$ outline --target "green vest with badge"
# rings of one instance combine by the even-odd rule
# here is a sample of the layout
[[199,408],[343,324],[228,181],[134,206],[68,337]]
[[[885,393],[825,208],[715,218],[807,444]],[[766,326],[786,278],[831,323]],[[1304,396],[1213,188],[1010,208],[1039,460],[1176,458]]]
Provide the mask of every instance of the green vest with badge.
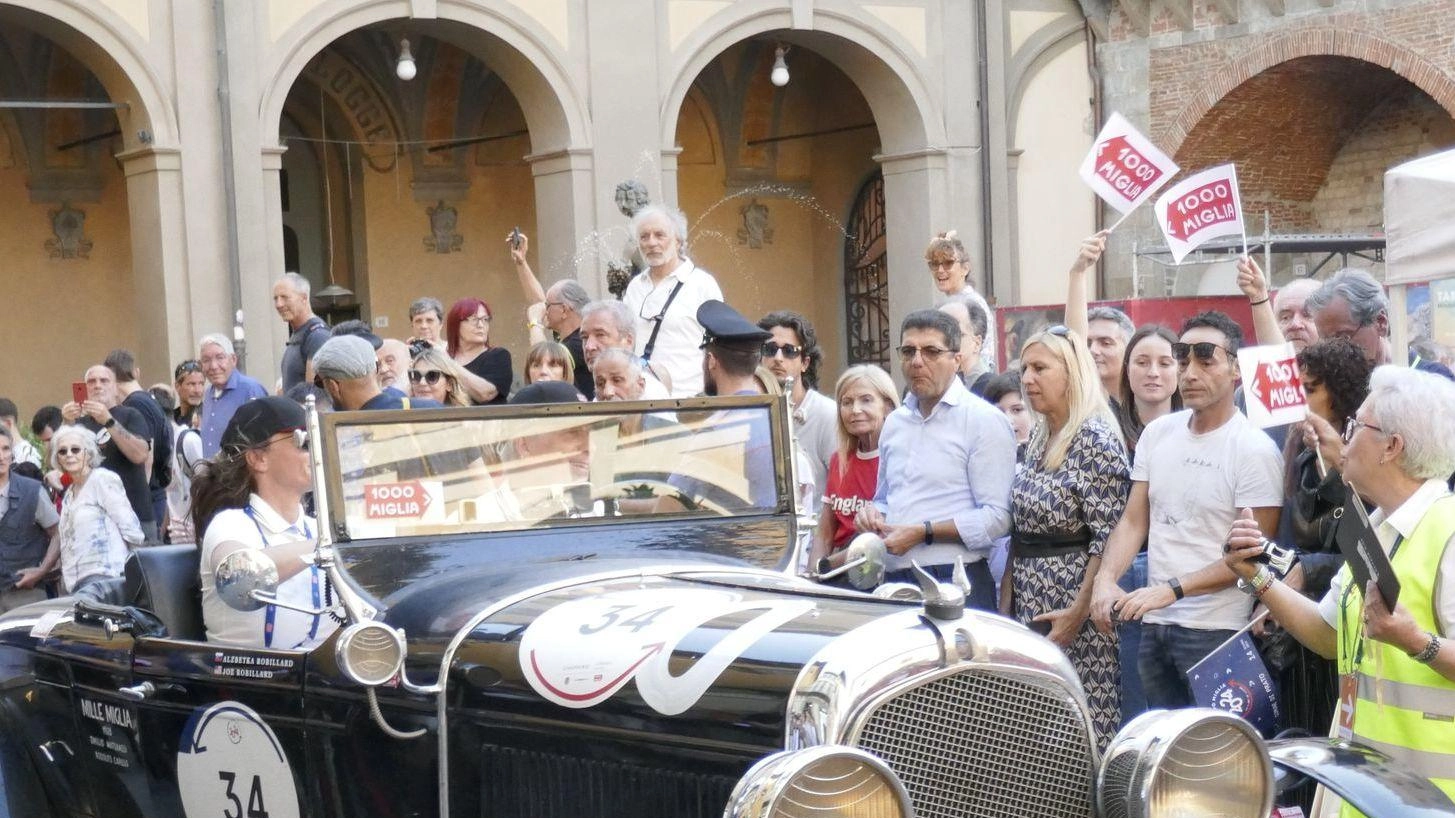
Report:
[[[1348,565],[1341,569],[1346,585],[1339,604],[1338,667],[1345,680],[1340,717],[1343,722],[1347,700],[1352,692],[1353,739],[1390,755],[1397,766],[1426,777],[1455,800],[1455,683],[1397,648],[1363,636],[1363,588],[1355,588]],[[1455,497],[1446,496],[1435,502],[1394,552],[1390,562],[1400,583],[1400,601],[1421,631],[1440,634],[1434,613],[1435,585],[1441,558],[1455,531]],[[1359,815],[1345,804],[1342,816]]]

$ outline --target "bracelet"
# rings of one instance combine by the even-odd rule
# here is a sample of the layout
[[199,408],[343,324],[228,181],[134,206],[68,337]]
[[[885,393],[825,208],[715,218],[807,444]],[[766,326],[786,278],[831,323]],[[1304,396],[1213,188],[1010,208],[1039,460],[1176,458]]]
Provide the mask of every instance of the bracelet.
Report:
[[1167,583],[1172,590],[1176,600],[1181,600],[1185,598],[1185,593],[1180,582],[1176,577],[1168,579]]
[[1266,296],[1263,300],[1255,301],[1250,301],[1249,304],[1251,306],[1258,306],[1269,302],[1270,298]]
[[539,324],[535,322],[527,322],[527,329],[534,329],[539,327]]
[[924,521],[924,544],[929,545],[933,544],[933,525],[931,521]]
[[1432,632],[1428,632],[1429,640],[1424,649],[1417,653],[1413,653],[1409,654],[1410,658],[1419,663],[1424,664],[1429,664],[1438,654],[1441,648],[1441,641],[1439,637]]

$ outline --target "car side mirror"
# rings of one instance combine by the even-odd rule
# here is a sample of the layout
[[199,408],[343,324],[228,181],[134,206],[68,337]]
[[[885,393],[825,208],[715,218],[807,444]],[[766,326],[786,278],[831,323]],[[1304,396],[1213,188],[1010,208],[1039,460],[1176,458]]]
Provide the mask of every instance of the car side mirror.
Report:
[[275,595],[279,581],[278,571],[273,561],[255,549],[240,549],[230,554],[219,563],[214,572],[214,588],[225,604],[238,611],[249,612],[261,609],[266,603],[265,598]]

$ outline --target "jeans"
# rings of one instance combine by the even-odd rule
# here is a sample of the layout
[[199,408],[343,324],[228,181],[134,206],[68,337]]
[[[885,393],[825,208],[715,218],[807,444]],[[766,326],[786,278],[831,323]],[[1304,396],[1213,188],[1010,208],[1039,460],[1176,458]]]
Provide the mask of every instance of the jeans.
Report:
[[1188,670],[1237,632],[1233,630],[1203,630],[1174,625],[1143,623],[1138,666],[1148,707],[1173,709],[1194,706],[1194,702],[1186,676]]
[[[1122,720],[1123,725],[1147,709],[1147,703],[1138,666],[1143,624],[1139,621],[1129,621],[1118,624]],[[1146,586],[1147,561],[1146,552],[1137,555],[1130,567],[1118,582],[1122,591],[1131,592]]]
[[[966,574],[971,584],[971,589],[966,598],[966,607],[995,613],[998,609],[995,584],[986,560],[981,559],[965,565]],[[921,566],[922,568],[941,582],[953,583],[954,564],[949,564]],[[918,583],[911,568],[886,572],[884,582],[904,582],[918,587]]]

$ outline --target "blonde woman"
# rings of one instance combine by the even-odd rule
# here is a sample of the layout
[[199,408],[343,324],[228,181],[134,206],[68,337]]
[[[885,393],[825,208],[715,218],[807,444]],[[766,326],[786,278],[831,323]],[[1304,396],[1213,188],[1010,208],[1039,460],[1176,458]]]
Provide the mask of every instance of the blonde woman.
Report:
[[438,348],[424,348],[413,358],[408,375],[412,397],[431,399],[447,407],[470,406],[471,402],[464,386],[464,370],[455,360]]
[[1092,357],[1080,335],[1060,325],[1034,334],[1021,349],[1023,392],[1038,420],[1011,490],[1011,582],[1003,583],[1002,612],[1043,633],[1063,648],[1078,672],[1086,690],[1100,747],[1105,747],[1120,724],[1120,680],[1117,636],[1098,631],[1089,618],[1093,577],[1100,565],[1102,550],[1125,507],[1130,490],[1130,466],[1117,419],[1111,411]]
[[104,590],[107,580],[120,578],[131,547],[142,544],[144,537],[142,528],[125,492],[121,479],[113,472],[100,467],[102,460],[95,434],[86,428],[67,425],[57,429],[51,441],[51,465],[69,479],[61,507],[58,542],[63,588],[67,594],[83,593],[88,586],[99,585],[92,593],[105,599],[109,596]]
[[836,382],[835,397],[837,405],[838,449],[830,458],[822,494],[823,498],[809,563],[813,567],[826,556],[835,567],[842,562],[843,549],[857,532],[854,523],[856,513],[873,499],[876,490],[879,461],[878,442],[885,418],[900,405],[893,382],[884,370],[872,365],[857,365],[846,370]]

